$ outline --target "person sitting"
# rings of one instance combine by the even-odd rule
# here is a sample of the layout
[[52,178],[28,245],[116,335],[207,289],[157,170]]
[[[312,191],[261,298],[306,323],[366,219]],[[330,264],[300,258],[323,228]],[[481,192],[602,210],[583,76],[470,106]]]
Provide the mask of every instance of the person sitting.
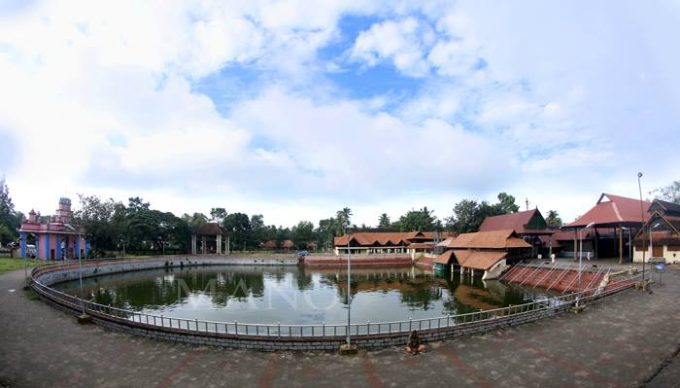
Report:
[[421,344],[416,330],[414,330],[410,333],[406,348],[406,351],[411,354],[415,355],[425,351],[425,345]]

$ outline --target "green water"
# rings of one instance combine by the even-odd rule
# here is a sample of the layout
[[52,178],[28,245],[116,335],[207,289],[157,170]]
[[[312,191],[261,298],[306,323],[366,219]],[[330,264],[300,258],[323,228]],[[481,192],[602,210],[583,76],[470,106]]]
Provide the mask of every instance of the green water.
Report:
[[[301,324],[346,322],[347,312],[346,272],[341,270],[303,270],[293,267],[220,266],[178,269],[162,269],[103,276],[83,280],[82,296],[99,303],[148,313],[183,318],[228,322]],[[497,281],[483,281],[478,278],[461,281],[458,273],[446,278],[434,277],[431,272],[412,268],[358,269],[352,271],[352,321],[357,323],[369,321],[382,322],[435,317],[490,309],[528,301],[533,297],[526,292],[508,287]],[[80,296],[81,291],[77,280],[56,285],[55,288]]]

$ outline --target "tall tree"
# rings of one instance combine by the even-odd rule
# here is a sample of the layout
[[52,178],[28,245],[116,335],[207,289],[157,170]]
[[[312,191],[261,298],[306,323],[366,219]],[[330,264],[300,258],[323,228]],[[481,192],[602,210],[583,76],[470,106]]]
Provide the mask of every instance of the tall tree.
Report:
[[9,193],[9,190],[4,177],[0,179],[0,241],[3,245],[12,241],[15,240],[18,235],[17,230],[20,226],[22,215],[19,213],[15,212],[14,205]]
[[306,221],[300,221],[297,225],[293,227],[291,231],[292,239],[295,242],[298,249],[306,249],[308,243],[314,241],[314,226],[312,222]]
[[386,213],[382,213],[379,218],[378,228],[382,230],[390,230],[391,228],[391,222],[390,218]]
[[426,207],[421,208],[423,209],[409,211],[400,218],[400,231],[431,231],[435,229],[436,217],[431,214],[434,212]]
[[228,214],[225,208],[221,208],[217,207],[219,208],[212,208],[210,211],[211,221],[213,222],[222,223],[224,219]]
[[237,212],[237,213],[228,214],[223,221],[223,226],[229,234],[230,238],[230,243],[233,251],[242,250],[246,250],[250,244],[252,246],[251,235],[252,230],[249,218],[247,214]]
[[656,190],[661,194],[657,198],[678,204],[680,204],[680,180],[678,180],[673,182],[669,185]]
[[545,219],[548,226],[548,227],[553,228],[559,228],[563,225],[561,218],[556,210],[549,210]]
[[80,207],[74,214],[74,223],[80,226],[84,227],[86,235],[92,246],[93,253],[97,255],[103,250],[108,250],[115,249],[118,238],[115,233],[123,230],[120,226],[116,227],[112,224],[112,220],[116,206],[116,202],[111,198],[104,200],[95,195],[86,196],[82,194],[78,194],[80,203]]
[[502,192],[497,195],[498,202],[495,206],[497,207],[497,211],[501,214],[515,213],[519,211],[519,206],[515,202],[515,197],[504,192]]
[[351,219],[352,213],[351,209],[347,207],[344,208],[336,212],[336,217],[337,225],[336,223],[337,231],[337,235],[341,235],[345,233],[345,232],[349,227],[351,223]]

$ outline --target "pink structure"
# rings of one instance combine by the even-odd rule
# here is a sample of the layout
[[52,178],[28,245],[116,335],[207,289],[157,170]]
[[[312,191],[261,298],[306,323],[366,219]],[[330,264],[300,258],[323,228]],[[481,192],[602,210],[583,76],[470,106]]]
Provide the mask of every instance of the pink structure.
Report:
[[[84,229],[74,227],[70,224],[73,213],[71,210],[71,201],[67,198],[60,198],[59,203],[59,207],[49,223],[42,223],[35,212],[31,210],[28,219],[23,221],[20,230],[20,245],[21,257],[31,256],[35,254],[36,258],[47,260],[60,260],[78,258],[86,258],[89,252],[89,246],[84,237]],[[35,236],[35,252],[30,252],[27,248],[27,237],[30,235]]]

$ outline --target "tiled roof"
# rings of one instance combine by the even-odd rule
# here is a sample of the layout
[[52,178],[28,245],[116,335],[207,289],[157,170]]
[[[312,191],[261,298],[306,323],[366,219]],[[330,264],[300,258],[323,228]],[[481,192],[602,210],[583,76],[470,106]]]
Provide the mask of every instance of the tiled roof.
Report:
[[293,248],[295,247],[295,243],[293,241],[288,239],[289,240],[284,240],[282,243],[282,247],[288,249]]
[[434,248],[434,242],[419,242],[417,243],[411,243],[406,246],[407,249],[429,249]]
[[412,240],[422,236],[423,232],[412,231],[410,232],[357,232],[337,237],[334,238],[334,246],[342,246],[347,245],[349,236],[360,246],[371,246],[376,244],[381,246],[398,245],[403,245],[407,244]]
[[550,231],[546,229],[538,230],[527,229],[526,227],[530,222],[536,213],[540,213],[537,208],[532,210],[524,211],[495,216],[486,217],[482,223],[479,229],[480,232],[512,229],[517,233],[522,234],[541,232],[550,233]]
[[437,245],[448,248],[462,248],[471,249],[475,248],[488,249],[525,248],[531,248],[531,245],[516,236],[514,230],[500,230],[498,231],[481,232],[471,233],[464,233],[453,239],[448,239]]
[[500,261],[505,259],[507,254],[506,252],[487,251],[459,250],[453,250],[454,254],[460,266],[467,268],[470,268],[482,270],[488,270]]
[[595,206],[583,215],[573,222],[562,228],[574,228],[587,226],[588,224],[593,223],[597,226],[611,226],[621,224],[641,224],[642,217],[646,221],[648,218],[647,210],[651,204],[648,200],[642,202],[643,211],[641,215],[640,200],[603,193]]
[[446,265],[450,264],[452,258],[453,252],[453,250],[448,250],[443,253],[436,258],[435,257],[434,263],[442,264]]

